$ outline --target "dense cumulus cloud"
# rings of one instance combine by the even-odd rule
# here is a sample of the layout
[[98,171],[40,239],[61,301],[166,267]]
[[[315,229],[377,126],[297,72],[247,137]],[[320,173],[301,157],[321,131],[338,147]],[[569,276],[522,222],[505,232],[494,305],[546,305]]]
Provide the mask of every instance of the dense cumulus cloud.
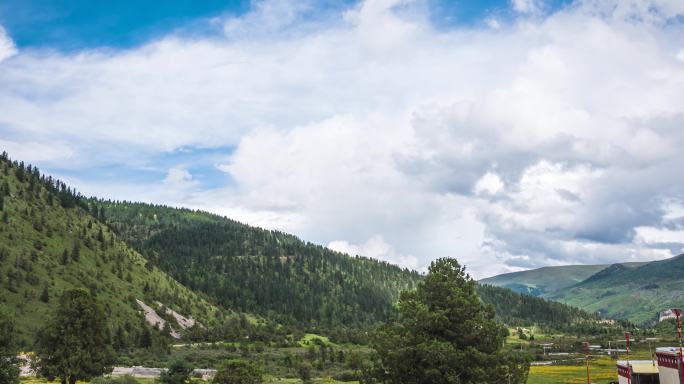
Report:
[[315,2],[257,2],[247,15],[208,20],[216,29],[216,35],[188,38],[180,32],[132,49],[104,49],[70,53],[40,50],[17,51],[0,28],[0,144],[15,156],[49,167],[84,169],[101,163],[153,168],[156,155],[208,148],[231,148],[220,161],[205,165],[221,171],[231,182],[224,188],[203,188],[182,163],[169,168],[165,179],[147,184],[75,180],[83,191],[120,199],[139,199],[206,209],[257,225],[288,231],[344,252],[364,254],[422,270],[437,256],[457,256],[475,276],[548,265],[661,259],[682,252],[684,244],[684,151],[684,3],[678,0],[579,1],[550,13],[542,1],[516,0],[510,4],[516,15],[512,20],[490,18],[472,27],[437,27],[430,22],[430,7],[418,0],[367,0],[342,11],[316,12]]

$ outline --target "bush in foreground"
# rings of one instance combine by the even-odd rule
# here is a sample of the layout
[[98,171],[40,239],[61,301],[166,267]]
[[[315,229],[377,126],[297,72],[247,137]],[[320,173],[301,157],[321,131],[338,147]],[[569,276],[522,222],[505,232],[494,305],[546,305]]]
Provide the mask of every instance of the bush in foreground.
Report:
[[213,384],[262,384],[262,375],[260,369],[253,363],[241,360],[228,360],[221,366],[213,380]]
[[174,360],[169,366],[168,370],[162,373],[159,378],[159,382],[166,384],[183,384],[187,382],[190,378],[193,368],[188,363],[183,360]]

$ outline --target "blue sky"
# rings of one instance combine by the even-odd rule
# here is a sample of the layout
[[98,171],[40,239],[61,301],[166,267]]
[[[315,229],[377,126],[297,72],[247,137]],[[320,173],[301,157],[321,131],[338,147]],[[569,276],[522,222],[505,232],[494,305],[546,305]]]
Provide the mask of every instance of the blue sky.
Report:
[[546,265],[596,263],[660,259],[684,252],[684,185],[681,118],[684,114],[684,3],[679,0],[497,0],[468,1],[424,0],[305,1],[300,0],[216,1],[120,1],[101,6],[95,1],[0,1],[0,149],[68,181],[85,194],[210,210],[251,224],[286,231],[337,250],[370,256],[422,270],[436,257],[455,256],[477,277]]
[[[209,21],[215,18],[238,17],[250,11],[254,5],[248,0],[158,1],[123,0],[104,4],[96,1],[78,0],[43,1],[39,0],[14,1],[2,0],[0,4],[0,25],[4,27],[18,49],[51,50],[76,53],[80,51],[103,49],[114,49],[123,50],[142,45],[170,34],[192,37],[214,37],[222,33],[221,29]],[[203,188],[215,188],[230,185],[231,179],[211,166],[217,154],[231,153],[231,148],[226,147],[212,148],[182,148],[156,155],[137,167],[123,166],[114,162],[95,167],[74,169],[51,166],[48,171],[95,182],[114,178],[127,180],[134,183],[149,179],[163,180],[169,167],[174,163],[183,163]],[[510,0],[483,0],[473,1],[451,0],[431,0],[428,4],[430,18],[436,28],[458,28],[482,24],[487,17],[496,16],[506,20],[514,16]],[[311,17],[327,12],[343,10],[357,3],[350,0],[317,1],[315,8],[311,10]],[[565,4],[564,0],[555,0],[544,3],[544,10],[549,13]]]
[[68,0],[46,1],[36,0],[14,1],[0,1],[0,22],[9,32],[19,47],[46,47],[73,50],[103,46],[122,48],[143,43],[184,26],[191,25],[199,18],[213,17],[227,13],[239,15],[249,9],[249,2],[240,0],[226,1],[213,0],[191,1],[146,1],[125,0],[110,2],[104,2],[83,0]]
[[[0,24],[9,32],[18,48],[50,48],[62,50],[76,50],[101,47],[123,48],[138,45],[172,32],[177,32],[193,35],[210,35],[218,32],[207,25],[205,21],[214,17],[239,16],[250,10],[252,5],[249,0],[151,1],[124,0],[106,3],[86,0],[1,0],[0,5]],[[437,26],[450,27],[478,24],[491,15],[510,17],[512,13],[510,0],[430,0],[431,17]],[[316,11],[345,8],[355,3],[350,0],[327,0],[316,2]],[[568,0],[552,0],[544,3],[544,10],[550,12],[568,3]]]

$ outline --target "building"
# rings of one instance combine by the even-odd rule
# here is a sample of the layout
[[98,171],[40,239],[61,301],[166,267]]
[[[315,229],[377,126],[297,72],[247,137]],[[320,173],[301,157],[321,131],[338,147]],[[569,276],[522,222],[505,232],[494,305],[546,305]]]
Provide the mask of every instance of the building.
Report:
[[656,349],[656,354],[659,370],[660,383],[665,384],[682,384],[682,371],[681,373],[682,361],[678,347],[662,347]]
[[676,319],[676,316],[674,312],[670,309],[662,311],[659,314],[659,320],[657,321],[661,322],[668,319]]
[[650,360],[631,360],[627,361],[618,361],[617,365],[618,375],[618,384],[656,384],[660,383],[658,365]]

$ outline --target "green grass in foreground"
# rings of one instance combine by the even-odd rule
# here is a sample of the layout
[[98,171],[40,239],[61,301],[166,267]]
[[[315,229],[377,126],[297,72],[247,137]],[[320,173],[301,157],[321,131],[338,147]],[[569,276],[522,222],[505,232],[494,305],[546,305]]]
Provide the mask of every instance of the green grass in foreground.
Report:
[[[582,361],[573,361],[563,365],[541,366],[531,366],[527,384],[539,384],[556,383],[561,384],[578,383],[586,383],[586,367]],[[591,356],[590,365],[591,382],[595,384],[607,384],[617,380],[617,374],[616,361],[603,354],[597,354]],[[650,360],[650,353],[648,347],[644,345],[637,345],[629,359],[638,360]],[[626,359],[625,355],[621,355],[620,360]],[[581,355],[573,356],[574,357],[581,357]]]

